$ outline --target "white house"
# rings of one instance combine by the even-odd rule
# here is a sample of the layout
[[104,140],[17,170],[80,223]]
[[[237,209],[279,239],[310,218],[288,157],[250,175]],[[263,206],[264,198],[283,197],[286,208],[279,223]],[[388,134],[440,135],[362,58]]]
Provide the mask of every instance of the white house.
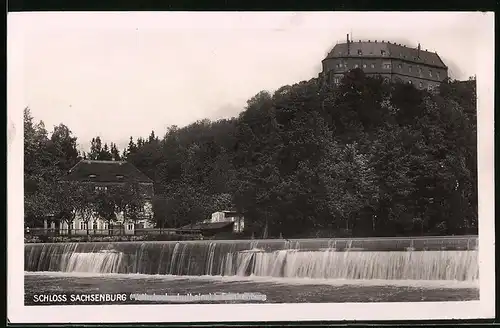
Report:
[[44,221],[44,228],[63,234],[81,235],[92,234],[106,235],[110,234],[134,234],[136,228],[149,228],[154,226],[149,222],[153,214],[151,201],[154,193],[153,185],[153,181],[146,176],[130,163],[123,161],[110,161],[82,160],[69,170],[68,174],[62,181],[71,181],[80,183],[89,184],[97,191],[102,191],[106,192],[111,186],[122,185],[132,181],[138,184],[145,203],[143,208],[139,214],[140,219],[133,222],[125,220],[122,212],[115,212],[117,218],[111,222],[111,228],[108,221],[95,215],[86,222],[82,218],[78,213],[70,226],[65,222],[58,222],[49,218]]
[[235,211],[221,211],[212,213],[211,219],[204,221],[208,223],[227,222],[234,222],[233,228],[233,232],[238,233],[240,233],[244,231],[244,216],[241,214]]

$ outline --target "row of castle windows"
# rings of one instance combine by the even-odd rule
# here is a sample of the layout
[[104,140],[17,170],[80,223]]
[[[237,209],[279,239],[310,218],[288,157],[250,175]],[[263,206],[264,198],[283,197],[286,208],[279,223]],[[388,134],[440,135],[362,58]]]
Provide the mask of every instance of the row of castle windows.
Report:
[[[341,68],[343,67],[348,68],[348,64],[341,64],[341,63],[336,65],[337,68]],[[381,66],[385,69],[391,69],[391,64],[384,64]],[[433,74],[432,70],[429,70],[429,77],[433,78]],[[403,69],[402,64],[398,64],[398,69],[402,70]],[[409,66],[408,68],[408,72],[412,73],[412,66]],[[438,72],[436,72],[436,78],[440,79],[440,73]],[[418,68],[418,73],[421,74],[422,74],[422,68]],[[354,68],[358,68],[360,67],[357,63],[356,65],[355,63]],[[363,64],[362,66],[363,68],[367,68],[367,64]],[[375,68],[375,64],[371,64],[371,69]]]
[[[386,56],[389,54],[384,50],[380,50],[381,57],[382,56]],[[357,52],[358,55],[363,55],[363,53],[361,49],[358,49]],[[407,56],[401,53],[400,56],[402,58],[407,58]],[[411,59],[415,60],[419,59],[418,57],[414,57]],[[373,55],[373,52],[368,53],[371,55]],[[340,52],[339,55],[342,55],[342,52]],[[432,60],[432,64],[433,63],[436,61]]]

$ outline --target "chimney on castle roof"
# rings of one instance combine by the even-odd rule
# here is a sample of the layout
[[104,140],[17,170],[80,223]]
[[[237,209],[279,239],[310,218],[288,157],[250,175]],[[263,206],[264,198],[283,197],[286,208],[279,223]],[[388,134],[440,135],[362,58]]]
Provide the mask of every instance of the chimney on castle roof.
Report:
[[418,45],[417,58],[420,58],[420,54],[421,46],[419,42]]
[[347,34],[347,55],[351,54],[350,53],[350,47],[349,34]]

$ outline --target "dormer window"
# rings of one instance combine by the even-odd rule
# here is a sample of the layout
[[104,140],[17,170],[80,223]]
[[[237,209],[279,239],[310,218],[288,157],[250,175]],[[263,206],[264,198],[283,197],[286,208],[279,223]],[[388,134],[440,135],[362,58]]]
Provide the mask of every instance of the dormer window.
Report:
[[95,174],[91,174],[90,173],[89,178],[96,178],[96,175]]
[[386,51],[385,50],[381,50],[381,55],[384,56],[386,55]]
[[357,51],[358,55],[362,55],[362,50],[361,49],[357,49],[359,50]]

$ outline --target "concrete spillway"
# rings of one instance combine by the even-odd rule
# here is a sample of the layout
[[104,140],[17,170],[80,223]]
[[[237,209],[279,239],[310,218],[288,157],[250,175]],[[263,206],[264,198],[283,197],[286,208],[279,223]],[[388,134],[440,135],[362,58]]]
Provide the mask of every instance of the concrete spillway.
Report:
[[462,236],[456,237],[402,238],[328,239],[220,241],[140,242],[25,244],[25,271],[44,271],[129,274],[133,273],[188,276],[248,276],[286,278],[351,279],[417,280],[448,280],[473,281],[478,279],[477,236]]

